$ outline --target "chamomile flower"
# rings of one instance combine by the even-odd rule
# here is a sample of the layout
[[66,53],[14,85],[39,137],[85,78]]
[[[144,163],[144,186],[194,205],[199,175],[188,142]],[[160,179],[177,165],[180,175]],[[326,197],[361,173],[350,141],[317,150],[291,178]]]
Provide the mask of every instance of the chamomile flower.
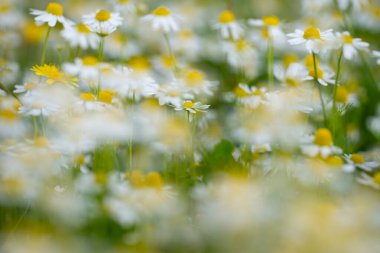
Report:
[[35,21],[37,25],[41,25],[45,23],[46,23],[51,27],[55,27],[57,23],[58,22],[65,26],[73,24],[74,23],[63,16],[63,8],[61,4],[54,2],[50,2],[44,11],[40,10],[31,9],[30,14],[36,16]]
[[117,29],[117,27],[121,26],[123,19],[120,15],[119,13],[113,12],[112,13],[106,10],[102,9],[101,10],[97,10],[96,12],[86,15],[84,15],[82,19],[84,24],[89,27],[90,30],[96,33],[101,37],[103,37],[107,36],[112,33]]
[[79,79],[84,80],[97,80],[99,77],[100,67],[101,63],[99,63],[97,57],[91,56],[89,56],[91,55],[80,58],[76,58],[73,63],[66,63],[62,65],[63,70],[70,74],[70,75],[77,76]]
[[235,18],[235,16],[233,12],[229,10],[224,10],[226,11],[221,12],[217,23],[213,25],[213,29],[219,30],[221,34],[222,38],[236,40],[240,38],[244,32],[243,29],[238,23]]
[[290,87],[299,87],[300,85],[303,81],[305,76],[308,72],[306,67],[299,63],[296,62],[291,64],[285,68],[284,66],[280,65],[275,65],[274,70],[274,76],[284,84]]
[[264,87],[259,88],[254,86],[250,87],[246,84],[241,83],[233,90],[234,94],[239,102],[251,108],[257,108],[263,101],[265,97],[266,93],[266,88]]
[[281,39],[285,39],[285,35],[280,26],[281,23],[279,18],[276,16],[266,16],[261,19],[251,19],[247,22],[252,26],[266,28],[272,40],[273,39],[277,39],[275,40]]
[[198,112],[206,112],[206,110],[211,106],[209,105],[205,105],[200,102],[194,102],[190,100],[187,100],[182,103],[182,104],[175,106],[175,110],[178,111],[184,110],[194,114]]
[[119,11],[124,14],[127,15],[131,15],[135,13],[136,11],[136,5],[134,0],[110,0],[110,2],[113,6],[115,11]]
[[142,17],[142,20],[147,22],[151,24],[154,31],[162,31],[166,33],[175,32],[179,30],[179,25],[178,23],[179,19],[176,15],[172,14],[171,10],[164,6],[160,6],[154,10],[149,14]]
[[366,161],[365,155],[358,153],[348,155],[344,155],[344,160],[345,158],[346,163],[343,167],[343,170],[350,173],[355,171],[356,168],[369,172],[374,171],[372,170],[380,165],[378,162],[374,161]]
[[168,84],[160,85],[155,95],[158,99],[160,105],[169,104],[176,106],[178,105],[179,106],[183,100],[187,100],[195,98],[192,94],[186,91],[185,87],[182,86],[178,80],[174,79]]
[[353,38],[350,34],[348,31],[341,33],[337,32],[337,37],[342,47],[344,59],[351,60],[357,55],[358,51],[358,50],[363,51],[368,51],[369,43],[365,42],[364,42],[359,38]]
[[197,95],[206,95],[211,96],[217,84],[216,82],[209,81],[205,79],[205,77],[204,73],[198,70],[194,69],[190,69],[186,71],[185,72],[182,81],[184,86],[188,91],[193,93]]
[[312,144],[303,145],[301,148],[302,152],[307,155],[312,157],[321,156],[322,158],[326,158],[334,154],[338,154],[342,153],[340,148],[333,145],[333,141],[331,133],[328,129],[324,128],[319,128],[316,132],[313,138],[312,143]]
[[102,111],[109,107],[111,104],[113,100],[113,93],[109,91],[104,90],[100,91],[98,97],[93,94],[88,92],[84,92],[80,94],[80,100],[76,103],[80,111],[84,110],[85,111]]
[[372,187],[375,189],[379,190],[380,188],[380,172],[376,172],[373,176],[371,176],[363,172],[364,173],[360,173],[360,175],[357,181],[362,184],[365,185]]
[[32,91],[37,88],[38,85],[36,83],[32,82],[26,82],[22,85],[15,85],[14,93],[17,94],[24,93],[22,94],[27,95]]
[[305,80],[314,80],[316,77],[320,85],[327,86],[329,85],[327,84],[334,84],[335,80],[334,81],[334,76],[335,74],[330,70],[326,68],[323,68],[323,71],[318,65],[316,69],[317,71],[317,73],[315,73],[315,71],[314,67],[309,68],[309,71],[307,75],[304,79]]
[[305,46],[306,50],[310,53],[319,53],[321,49],[323,49],[329,46],[329,42],[331,42],[334,38],[334,36],[331,29],[324,31],[320,31],[318,28],[314,27],[309,27],[302,31],[303,30],[296,29],[294,33],[287,34],[287,36],[291,39],[288,39],[288,42],[292,45],[300,45],[305,44]]
[[60,71],[55,65],[51,65],[46,64],[42,65],[37,65],[33,66],[31,70],[38,76],[42,76],[46,78],[47,78],[47,84],[59,83],[68,84],[66,85],[76,86],[77,79],[65,73]]
[[67,26],[62,30],[61,34],[64,39],[68,41],[71,47],[80,47],[80,48],[85,50],[89,48],[93,49],[97,49],[98,47],[99,41],[99,37],[91,31],[89,27],[83,23],[80,23],[74,26]]
[[355,107],[359,105],[359,101],[358,94],[351,90],[346,88],[345,86],[341,85],[336,88],[336,93],[335,100],[338,107],[338,111],[342,113],[340,114],[344,114],[345,113],[347,108],[351,107]]

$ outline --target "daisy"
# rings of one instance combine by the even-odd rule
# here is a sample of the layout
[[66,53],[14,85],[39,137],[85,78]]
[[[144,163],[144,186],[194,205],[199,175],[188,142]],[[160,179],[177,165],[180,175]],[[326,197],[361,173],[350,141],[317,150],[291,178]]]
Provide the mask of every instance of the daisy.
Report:
[[220,30],[221,34],[224,39],[230,39],[236,40],[240,38],[242,36],[243,32],[243,28],[239,25],[235,19],[235,16],[233,12],[228,10],[226,10],[220,13],[218,23],[217,23],[213,25],[213,29]]
[[178,19],[178,17],[172,14],[170,10],[164,6],[160,6],[154,10],[149,14],[142,17],[142,20],[151,23],[153,30],[158,31],[162,31],[166,33],[175,32],[179,30]]
[[331,133],[328,129],[324,128],[319,128],[316,132],[313,139],[313,144],[311,144],[305,145],[301,147],[302,152],[307,155],[313,157],[320,156],[324,159],[328,157],[333,154],[338,154],[342,153],[340,148],[333,145],[333,141]]
[[315,73],[315,69],[314,68],[310,68],[309,71],[307,75],[303,80],[314,80],[316,77],[320,85],[326,86],[329,84],[334,84],[335,80],[334,79],[334,74],[331,70],[327,69],[322,70],[318,65],[316,68],[317,69],[317,73]]
[[197,95],[206,95],[211,96],[213,93],[213,89],[216,87],[217,83],[215,82],[209,81],[205,79],[205,74],[200,71],[193,69],[189,69],[191,70],[185,71],[182,81],[185,88],[187,90]]
[[74,76],[76,76],[83,80],[90,79],[96,80],[99,78],[99,74],[100,70],[99,71],[100,64],[98,61],[97,57],[91,56],[86,56],[82,58],[76,58],[73,63],[64,63],[62,67],[64,71]]
[[378,190],[380,189],[380,172],[376,172],[373,176],[371,176],[365,173],[360,173],[360,177],[356,180],[360,183],[364,185],[370,186]]
[[158,88],[157,92],[155,95],[158,99],[160,105],[169,104],[176,106],[179,106],[184,99],[187,100],[192,99],[195,97],[193,95],[188,92],[186,92],[186,89],[182,86],[178,80],[173,80],[172,82],[168,84],[162,85]]
[[39,10],[31,9],[30,14],[36,16],[35,19],[36,24],[40,26],[41,25],[45,23],[47,23],[49,27],[53,27],[56,26],[57,22],[61,23],[65,26],[73,24],[74,23],[63,16],[63,8],[61,4],[54,2],[50,2],[47,6],[45,11]]
[[100,91],[98,97],[93,94],[88,92],[84,92],[80,94],[80,100],[78,100],[76,104],[80,110],[91,111],[102,111],[112,103],[113,99],[113,93],[108,91],[104,90]]
[[359,99],[357,94],[353,91],[349,89],[348,89],[344,86],[338,86],[336,90],[336,93],[335,100],[338,106],[338,110],[343,114],[344,114],[346,108],[352,106],[354,106],[355,107],[359,105]]
[[291,33],[286,35],[292,39],[288,39],[288,42],[292,45],[298,45],[305,44],[305,47],[309,53],[319,53],[320,50],[328,45],[327,41],[328,42],[334,39],[334,36],[331,29],[322,32],[317,28],[313,27],[309,27],[303,31],[298,29],[296,29],[295,33]]
[[136,11],[136,5],[134,1],[132,0],[110,0],[110,2],[113,6],[115,11],[116,10],[119,11],[124,14],[129,15],[134,14]]
[[32,82],[27,82],[22,85],[15,85],[15,89],[14,89],[13,93],[17,94],[24,93],[24,95],[27,95],[37,87],[37,84]]
[[194,114],[198,112],[206,112],[206,110],[211,106],[209,105],[204,105],[200,102],[194,102],[190,100],[187,100],[182,103],[182,104],[175,106],[175,110],[178,111],[184,110],[186,111]]
[[106,10],[102,9],[103,10],[97,10],[96,12],[86,15],[84,15],[82,19],[84,24],[88,26],[90,30],[96,33],[100,36],[103,37],[107,36],[112,33],[117,29],[117,27],[121,26],[123,18],[121,17],[119,13],[113,12],[112,13]]
[[254,86],[250,87],[246,84],[240,83],[234,90],[234,94],[238,100],[239,102],[252,108],[256,108],[262,103],[264,98],[266,94],[266,88],[262,87],[258,88]]
[[365,42],[364,42],[359,38],[353,38],[348,31],[341,33],[337,32],[337,38],[338,38],[343,50],[343,55],[345,59],[350,60],[357,55],[357,51],[360,50],[364,51],[368,51],[369,43]]
[[91,31],[89,27],[82,23],[80,23],[74,26],[65,26],[61,33],[62,37],[68,41],[71,47],[80,47],[80,48],[85,50],[89,48],[93,49],[97,49],[99,42],[99,37]]
[[357,153],[353,153],[355,154],[345,155],[344,154],[344,158],[347,163],[343,166],[343,170],[350,173],[355,171],[356,168],[369,172],[374,171],[372,170],[380,165],[378,162],[374,161],[366,161],[364,155]]
[[285,38],[285,36],[280,26],[281,23],[278,17],[274,16],[266,16],[261,19],[251,19],[247,22],[252,26],[266,28],[272,40],[273,39],[278,39]]
[[301,83],[302,83],[305,76],[308,72],[307,73],[307,68],[301,64],[296,62],[290,64],[285,68],[284,66],[280,65],[275,65],[274,70],[274,74],[277,79],[281,81],[288,86],[293,87],[299,87]]
[[60,83],[61,83],[73,86],[77,86],[76,81],[77,83],[77,79],[66,74],[67,73],[61,72],[55,65],[51,65],[46,64],[42,65],[37,65],[33,66],[31,70],[38,76],[42,76],[47,78],[47,84]]

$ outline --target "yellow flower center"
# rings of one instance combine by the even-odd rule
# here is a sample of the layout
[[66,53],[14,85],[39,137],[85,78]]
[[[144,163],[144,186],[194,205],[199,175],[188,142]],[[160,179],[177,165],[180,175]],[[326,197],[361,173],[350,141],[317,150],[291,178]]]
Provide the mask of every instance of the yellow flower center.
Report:
[[283,59],[283,64],[285,68],[288,68],[291,64],[296,62],[298,61],[298,57],[294,54],[288,54],[284,56]]
[[77,28],[77,31],[81,33],[91,33],[91,31],[85,24],[81,23],[79,23],[76,28]]
[[141,188],[145,187],[154,188],[158,190],[162,188],[163,184],[164,184],[161,175],[157,172],[151,172],[146,175],[143,174],[139,171],[135,170],[128,175],[127,176],[132,186],[133,186],[137,188]]
[[299,83],[296,79],[292,78],[286,78],[285,80],[286,84],[287,84],[292,87],[298,87],[299,85]]
[[334,167],[339,167],[343,165],[343,159],[341,157],[337,156],[333,155],[335,156],[330,156],[327,158],[325,160],[326,163]]
[[47,138],[43,137],[39,136],[41,137],[37,137],[32,141],[34,141],[33,144],[37,147],[44,148],[42,147],[47,147],[49,143],[48,142]]
[[146,57],[142,56],[135,56],[131,58],[128,63],[129,63],[128,65],[135,70],[140,71],[146,71],[150,69],[150,63],[148,59]]
[[[305,58],[305,66],[309,68],[314,68],[314,62],[313,55],[307,55]],[[316,66],[318,67],[319,62],[317,58],[315,59],[316,61]]]
[[40,26],[38,26],[33,22],[27,22],[23,28],[22,32],[26,42],[29,43],[33,44],[34,43],[39,43],[42,39],[44,35],[44,27]]
[[117,0],[120,2],[118,3],[124,4],[129,3],[130,0]]
[[262,20],[264,24],[264,25],[269,26],[275,26],[279,25],[280,21],[278,17],[274,16],[267,16],[262,19]]
[[380,172],[376,172],[373,177],[373,181],[377,184],[380,185]]
[[356,164],[363,164],[365,163],[365,159],[363,155],[356,153],[354,154],[352,154],[350,158],[350,160],[354,162]]
[[8,121],[14,121],[19,118],[18,117],[18,116],[16,112],[12,110],[8,109],[2,109],[4,110],[0,110],[0,118],[1,118]]
[[109,91],[100,91],[99,94],[98,100],[102,102],[107,104],[111,104],[113,97],[113,93]]
[[323,72],[321,69],[317,68],[317,73],[315,73],[315,69],[314,68],[310,68],[309,71],[309,76],[313,76],[312,77],[320,79],[323,78],[324,73]]
[[250,96],[249,95],[249,93],[245,90],[239,86],[238,86],[234,88],[234,94],[238,97],[242,98]]
[[192,107],[196,104],[194,102],[190,101],[185,101],[182,105],[186,108],[194,108]]
[[349,95],[349,93],[347,89],[343,86],[339,86],[336,91],[336,102],[343,103],[347,103]]
[[155,16],[169,16],[171,13],[171,11],[167,8],[163,6],[161,6],[157,8],[151,13]]
[[108,21],[111,17],[111,13],[109,11],[105,10],[101,10],[97,12],[95,17],[99,22],[103,22]]
[[6,13],[10,11],[11,9],[11,5],[7,3],[0,3],[0,13]]
[[36,75],[40,76],[44,76],[52,80],[57,81],[62,79],[62,74],[58,69],[56,66],[52,65],[45,64],[41,66],[35,65],[37,66],[32,67],[32,71],[34,71]]
[[163,181],[160,174],[157,172],[151,172],[147,174],[145,178],[145,183],[147,187],[155,188],[157,189],[161,189],[163,185]]
[[238,51],[242,51],[247,48],[249,44],[248,43],[247,41],[243,39],[239,39],[235,44],[235,46],[237,50]]
[[95,101],[95,97],[92,93],[86,92],[80,94],[80,98],[85,101]]
[[191,86],[197,86],[203,83],[204,81],[204,75],[200,72],[196,70],[193,70],[188,72],[185,78],[186,83]]
[[303,34],[304,39],[310,40],[313,39],[320,39],[321,37],[320,38],[320,33],[319,29],[314,27],[311,27],[304,30],[304,36]]
[[230,23],[235,21],[235,17],[233,13],[234,12],[228,11],[230,10],[226,10],[222,12],[221,13],[219,17],[219,22],[222,23]]
[[352,44],[353,40],[352,36],[348,35],[343,35],[342,38],[343,43],[346,44]]
[[52,3],[49,3],[46,9],[46,12],[53,15],[58,16],[62,16],[63,12],[63,8],[61,4],[54,2],[50,2]]
[[84,155],[78,155],[76,158],[76,163],[80,165],[83,165],[84,164],[86,160]]
[[266,39],[270,38],[269,30],[266,28],[262,28],[261,31],[261,33],[264,39]]
[[170,55],[165,55],[161,57],[161,61],[164,66],[170,69],[176,64],[176,62],[175,58]]
[[86,66],[96,66],[98,62],[98,59],[96,57],[92,56],[86,56],[82,58],[82,64]]
[[333,142],[331,133],[328,129],[324,128],[321,128],[316,131],[314,139],[314,144],[321,146],[331,146]]

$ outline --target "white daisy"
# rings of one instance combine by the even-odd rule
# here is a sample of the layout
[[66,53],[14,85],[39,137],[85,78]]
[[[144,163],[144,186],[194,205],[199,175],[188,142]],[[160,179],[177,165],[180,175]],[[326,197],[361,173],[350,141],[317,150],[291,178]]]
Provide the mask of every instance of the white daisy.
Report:
[[179,18],[175,15],[173,15],[171,11],[167,8],[163,6],[160,6],[154,10],[149,14],[142,17],[142,20],[151,23],[153,30],[158,31],[162,31],[166,33],[179,31],[179,27],[178,22]]
[[303,80],[314,80],[316,77],[320,85],[326,86],[329,84],[334,84],[335,81],[334,76],[335,74],[330,70],[326,68],[323,68],[323,70],[317,66],[316,69],[317,69],[317,73],[315,73],[315,69],[313,67],[309,69],[309,71],[307,75]]
[[206,110],[211,106],[209,105],[205,105],[200,102],[194,102],[190,100],[187,100],[182,103],[183,104],[177,105],[175,106],[175,110],[178,111],[184,110],[194,114],[198,112],[206,112]]
[[234,90],[234,94],[239,102],[243,104],[252,108],[257,108],[263,101],[266,94],[266,88],[262,87],[258,88],[254,86],[250,87],[246,84],[240,83]]
[[274,67],[274,74],[277,79],[288,86],[293,87],[299,87],[302,82],[303,81],[305,76],[308,72],[306,67],[303,65],[299,63],[295,62],[296,63],[292,63],[286,68],[281,64],[276,64]]
[[205,74],[200,71],[193,69],[189,69],[191,70],[185,71],[182,81],[183,85],[187,91],[191,92],[197,95],[205,95],[209,96],[213,95],[213,91],[215,88],[217,84],[216,82],[209,81],[205,79]]
[[67,26],[63,29],[61,33],[62,37],[68,41],[71,47],[80,47],[80,48],[85,50],[89,48],[93,49],[97,49],[98,47],[99,41],[99,37],[90,30],[89,27],[82,23],[80,23],[74,26]]
[[276,39],[276,40],[285,38],[285,35],[280,26],[281,23],[278,17],[274,16],[266,16],[261,19],[249,19],[248,23],[253,26],[258,27],[263,27],[268,29],[268,32],[271,38],[272,39]]
[[328,129],[324,128],[319,128],[316,132],[312,140],[312,144],[303,145],[301,148],[302,152],[307,155],[312,157],[321,156],[322,158],[326,158],[334,154],[339,154],[342,152],[340,148],[333,145],[333,141],[331,133]]
[[287,41],[292,45],[298,45],[305,44],[305,47],[309,53],[319,53],[320,50],[329,46],[329,42],[331,42],[334,38],[334,36],[331,29],[322,32],[317,28],[313,27],[309,27],[303,31],[298,29],[296,29],[295,33],[291,33],[286,35],[291,38]]
[[364,173],[360,173],[360,175],[357,180],[360,183],[364,185],[366,185],[374,188],[375,189],[379,190],[380,188],[380,172],[375,173],[373,176],[371,176],[363,172]]
[[364,42],[359,38],[353,38],[350,34],[348,31],[341,33],[337,32],[337,37],[339,40],[339,42],[343,48],[343,55],[345,59],[350,60],[357,55],[357,51],[360,50],[364,51],[368,51],[369,43],[365,42]]
[[160,105],[169,104],[171,104],[175,106],[180,105],[183,100],[187,100],[192,99],[195,97],[187,91],[186,93],[186,89],[182,86],[178,80],[174,80],[168,84],[162,85],[159,87],[155,96],[158,98],[159,102]]
[[64,26],[71,25],[74,23],[63,16],[63,8],[61,4],[54,2],[50,2],[47,6],[45,11],[32,9],[30,10],[30,14],[36,16],[35,19],[36,24],[40,26],[41,25],[47,22],[48,26],[52,27],[56,26],[57,22],[58,22],[64,25]]
[[122,23],[123,18],[121,17],[119,13],[113,12],[112,13],[106,10],[102,9],[103,10],[97,10],[96,12],[86,15],[84,15],[82,19],[84,24],[88,26],[92,31],[96,33],[100,36],[103,37],[107,36],[115,31]]
[[136,11],[136,5],[134,1],[132,0],[110,0],[110,2],[113,6],[115,11],[119,11],[124,14],[129,15],[134,14]]
[[64,63],[62,66],[63,70],[69,74],[78,77],[82,80],[87,80],[89,79],[98,81],[97,80],[99,77],[100,71],[99,67],[100,63],[99,63],[97,58],[93,56],[86,56],[82,58],[76,58],[73,63]]
[[226,10],[219,15],[219,19],[217,23],[213,25],[213,29],[220,30],[221,34],[224,39],[228,39],[233,38],[231,39],[235,40],[239,39],[242,35],[244,31],[243,29],[238,23],[235,19],[235,16],[232,11]]
[[378,162],[374,161],[366,161],[364,155],[358,153],[354,153],[356,154],[344,155],[344,158],[347,163],[343,166],[343,170],[350,173],[355,171],[356,168],[369,172],[374,171],[372,170],[380,165]]

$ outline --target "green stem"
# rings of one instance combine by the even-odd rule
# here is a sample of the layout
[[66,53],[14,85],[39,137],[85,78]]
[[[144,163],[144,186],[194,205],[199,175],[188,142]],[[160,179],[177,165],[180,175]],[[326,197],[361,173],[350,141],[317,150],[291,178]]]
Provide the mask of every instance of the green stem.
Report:
[[267,51],[267,67],[268,77],[269,87],[272,88],[273,88],[274,83],[273,66],[273,44],[271,39],[268,40]]
[[51,29],[51,27],[49,26],[46,33],[43,46],[41,58],[41,65],[44,65],[45,64],[46,52],[47,48],[47,44]]
[[34,129],[34,137],[35,139],[38,135],[39,130],[38,127],[37,116],[32,116]]
[[318,73],[316,60],[317,60],[316,54],[314,52],[312,53],[313,57],[314,75],[314,80],[319,92],[319,95],[321,103],[323,113],[324,121],[324,125],[327,126],[327,119],[325,107],[322,94],[321,86],[318,80]]
[[336,98],[337,91],[339,79],[340,78],[341,66],[341,62],[343,54],[343,48],[342,48],[339,55],[338,59],[337,68],[337,72],[334,85],[333,94],[333,101],[332,110],[333,120],[332,118],[333,124],[332,128],[333,132],[333,136],[335,136],[336,124],[337,118]]
[[98,57],[99,62],[102,62],[103,61],[103,57],[104,43],[104,39],[105,41],[104,37],[101,37],[99,44]]
[[134,133],[133,125],[134,119],[133,121],[134,113],[135,98],[135,94],[134,91],[132,96],[131,113],[132,121],[131,130],[131,136],[129,142],[129,168],[131,172],[133,169],[133,131]]

